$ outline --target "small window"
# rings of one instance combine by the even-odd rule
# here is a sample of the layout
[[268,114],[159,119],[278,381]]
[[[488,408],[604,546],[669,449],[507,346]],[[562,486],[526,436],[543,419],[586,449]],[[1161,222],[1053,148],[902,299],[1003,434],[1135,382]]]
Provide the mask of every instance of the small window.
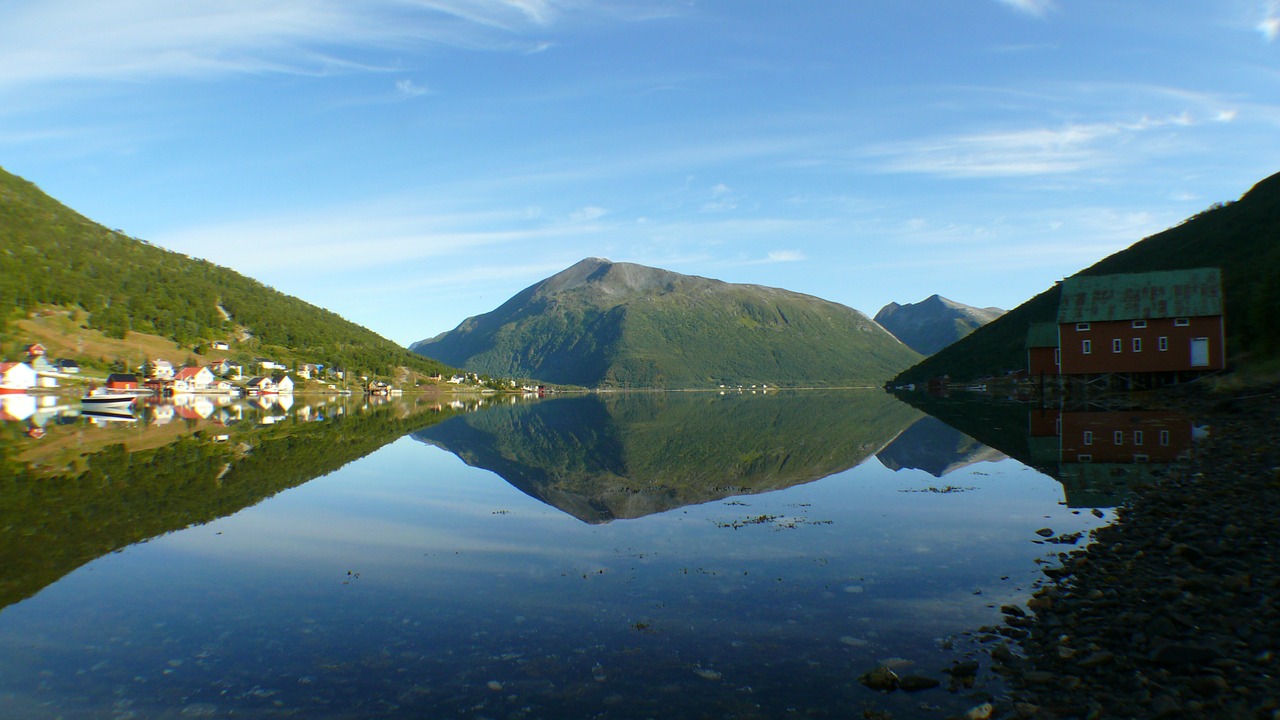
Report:
[[1168,339],[1165,335],[1158,338],[1158,349],[1160,352],[1164,352],[1168,350]]
[[1084,431],[1083,436],[1083,444],[1088,446],[1093,444],[1093,431]]
[[1054,348],[1054,366],[1060,366],[1061,363],[1060,358],[1060,348]]
[[1122,352],[1122,347],[1123,345],[1122,340],[1117,338],[1112,341],[1112,353],[1118,353]]
[[1061,417],[1058,417],[1055,421],[1055,436],[1061,436],[1062,432],[1061,423]]
[[1134,463],[1145,463],[1149,462],[1149,456],[1145,454],[1134,454]]
[[1087,339],[1082,341],[1082,353],[1086,355],[1091,354],[1092,350],[1091,341]]
[[1132,338],[1132,350],[1136,353],[1141,352],[1142,348],[1142,338]]
[[1113,441],[1115,445],[1124,445],[1124,431],[1115,431],[1113,437]]
[[1189,318],[1176,318],[1174,321],[1174,325],[1177,327],[1185,327],[1189,326]]
[[1083,463],[1087,463],[1091,462],[1092,458],[1091,454],[1081,454],[1077,456],[1078,462]]
[[1169,446],[1170,442],[1170,432],[1167,430],[1161,430],[1159,434],[1159,441],[1160,445],[1165,447]]
[[1147,327],[1147,320],[1134,320],[1132,323],[1132,328],[1137,329],[1142,329]]
[[1090,331],[1090,324],[1086,322],[1076,323],[1076,331]]
[[1135,445],[1139,446],[1143,445],[1144,439],[1143,431],[1139,430],[1134,432],[1134,439],[1133,441]]

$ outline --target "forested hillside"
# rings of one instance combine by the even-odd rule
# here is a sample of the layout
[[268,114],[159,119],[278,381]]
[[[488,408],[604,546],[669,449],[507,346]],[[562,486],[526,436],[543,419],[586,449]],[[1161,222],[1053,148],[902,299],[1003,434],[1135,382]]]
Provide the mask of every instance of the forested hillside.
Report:
[[284,294],[229,269],[149,245],[88,220],[40,191],[31,183],[0,169],[0,332],[14,319],[49,305],[88,311],[87,325],[109,337],[123,338],[128,331],[158,335],[192,347],[211,340],[246,339],[245,350],[283,353],[303,360],[360,369],[372,375],[389,375],[402,366],[424,373],[448,372],[444,365],[417,355],[329,311]]
[[[1280,357],[1280,240],[1280,174],[1261,181],[1237,202],[1217,205],[1175,227],[1145,239],[1079,272],[1081,276],[1211,267],[1222,269],[1228,353],[1236,359],[1266,360]],[[1026,367],[1025,338],[1030,322],[1056,322],[1059,291],[1055,285],[956,343],[898,375],[894,383],[918,382],[948,373],[955,380],[965,380]]]

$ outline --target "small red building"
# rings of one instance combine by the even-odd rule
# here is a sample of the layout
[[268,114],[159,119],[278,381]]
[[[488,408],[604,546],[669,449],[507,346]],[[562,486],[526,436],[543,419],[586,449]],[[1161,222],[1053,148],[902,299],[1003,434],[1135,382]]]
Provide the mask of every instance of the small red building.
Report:
[[1058,318],[1060,372],[1064,375],[1098,376],[1114,373],[1177,373],[1219,370],[1226,367],[1225,337],[1220,269],[1214,267],[1184,270],[1100,276],[1077,276],[1063,280]]
[[116,390],[137,390],[139,386],[138,378],[135,374],[119,373],[109,374],[106,380],[106,388]]
[[1030,378],[1034,380],[1048,376],[1056,376],[1060,374],[1060,355],[1058,325],[1054,323],[1034,323],[1029,326],[1027,341],[1028,363],[1028,370]]

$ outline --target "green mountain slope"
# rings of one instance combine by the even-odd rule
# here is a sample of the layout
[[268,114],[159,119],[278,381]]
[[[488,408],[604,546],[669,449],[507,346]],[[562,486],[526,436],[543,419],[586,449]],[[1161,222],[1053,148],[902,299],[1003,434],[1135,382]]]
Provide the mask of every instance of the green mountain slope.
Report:
[[[1180,225],[1143,240],[1079,272],[1081,276],[1211,267],[1222,268],[1228,353],[1248,353],[1256,357],[1280,357],[1280,239],[1280,173],[1257,184],[1237,202],[1218,206],[1192,217]],[[900,374],[894,383],[922,382],[945,373],[960,381],[1026,367],[1025,339],[1029,323],[1056,321],[1059,290],[1057,286],[1042,292],[1000,318]]]
[[762,286],[733,284],[632,264],[590,258],[523,291],[492,312],[468,319],[451,332],[414,344],[410,349],[441,361],[492,375],[530,377],[551,382],[586,386],[684,388],[745,384],[836,386],[878,384],[920,357],[857,310],[810,296]]
[[0,331],[10,319],[44,306],[77,307],[89,312],[88,326],[120,339],[129,331],[159,335],[185,345],[235,337],[241,330],[252,334],[248,350],[281,352],[308,361],[355,368],[377,375],[390,375],[395,368],[406,367],[428,374],[447,370],[333,313],[284,294],[226,268],[155,247],[94,223],[54,200],[27,181],[0,169]]

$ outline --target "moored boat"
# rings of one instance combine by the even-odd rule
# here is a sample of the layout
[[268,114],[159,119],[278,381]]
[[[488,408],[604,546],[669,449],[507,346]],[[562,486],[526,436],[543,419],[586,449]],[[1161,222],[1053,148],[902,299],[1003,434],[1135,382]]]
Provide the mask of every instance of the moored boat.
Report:
[[99,408],[127,408],[133,405],[137,398],[136,394],[101,388],[91,390],[81,398],[82,407]]

